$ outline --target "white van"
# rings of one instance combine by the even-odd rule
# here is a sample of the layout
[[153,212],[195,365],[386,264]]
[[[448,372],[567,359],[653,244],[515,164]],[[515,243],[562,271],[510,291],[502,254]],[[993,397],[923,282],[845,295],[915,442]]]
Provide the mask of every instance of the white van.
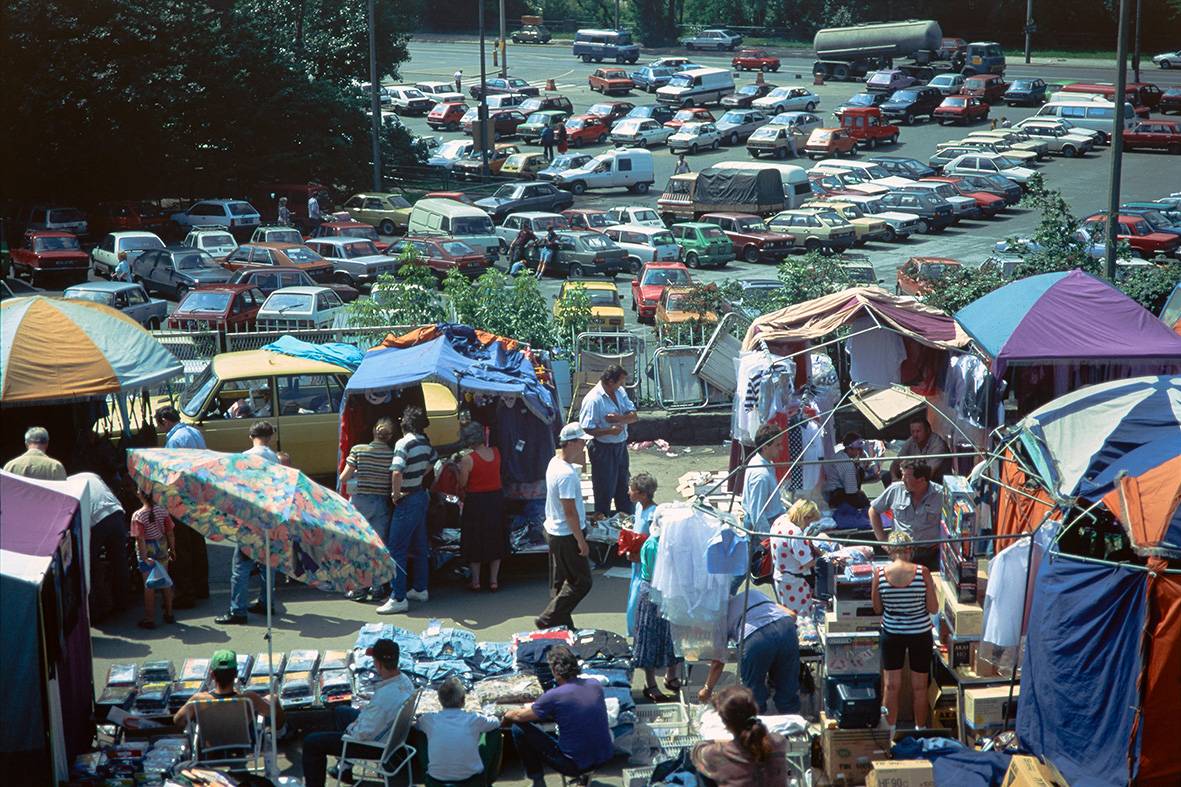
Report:
[[728,69],[701,67],[676,73],[666,86],[660,87],[657,91],[657,102],[681,107],[702,106],[709,104],[719,104],[723,96],[733,93],[735,88],[732,72]]
[[653,154],[647,149],[634,148],[613,150],[597,155],[581,166],[561,172],[554,177],[553,183],[560,188],[569,190],[577,196],[589,189],[616,188],[623,187],[636,194],[645,194],[654,182]]
[[[1111,135],[1115,110],[1113,102],[1099,100],[1089,100],[1085,98],[1049,102],[1041,107],[1034,117],[1061,118],[1076,126],[1096,131],[1101,135],[1101,139],[1104,144],[1109,144]],[[1124,103],[1124,127],[1135,119],[1134,109],[1130,103]]]
[[808,175],[802,167],[788,164],[764,162],[730,161],[725,161],[712,165],[716,168],[747,170],[774,169],[780,174],[784,195],[785,209],[795,209],[814,196],[812,192]]
[[414,204],[409,217],[407,235],[441,235],[461,240],[476,248],[481,249],[489,259],[495,261],[499,256],[500,240],[496,233],[492,220],[486,212],[478,208],[454,200],[442,198],[423,198]]

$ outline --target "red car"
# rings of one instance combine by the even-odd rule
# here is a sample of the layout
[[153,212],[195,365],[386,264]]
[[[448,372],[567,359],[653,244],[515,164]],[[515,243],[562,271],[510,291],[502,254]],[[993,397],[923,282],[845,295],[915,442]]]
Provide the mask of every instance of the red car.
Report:
[[632,310],[636,312],[640,321],[654,321],[657,307],[666,289],[671,286],[687,286],[693,283],[689,272],[685,265],[679,262],[651,262],[643,265],[638,276],[631,281]]
[[790,254],[795,244],[795,238],[790,234],[770,230],[761,217],[753,214],[723,212],[702,215],[698,221],[717,225],[731,241],[735,256],[749,262],[780,262]]
[[666,127],[678,130],[686,123],[693,122],[715,122],[715,119],[710,111],[703,107],[694,107],[679,110],[672,118],[663,124]]
[[613,125],[615,121],[627,115],[634,107],[633,103],[621,101],[598,102],[587,109],[586,114],[600,118],[609,128]]
[[604,95],[617,94],[625,94],[631,91],[636,85],[625,70],[620,68],[597,68],[588,78],[588,85],[591,91],[597,91]]
[[879,107],[846,107],[839,116],[840,125],[858,143],[873,148],[879,143],[896,144],[900,135],[899,127],[891,124],[884,118]]
[[384,250],[387,244],[381,242],[376,228],[371,225],[349,219],[344,220],[330,221],[323,222],[315,228],[310,237],[314,238],[321,237],[352,237],[372,240],[379,250]]
[[[1171,255],[1176,254],[1181,243],[1181,236],[1166,232],[1154,232],[1148,222],[1141,216],[1121,214],[1118,218],[1117,240],[1126,242],[1143,256],[1149,258],[1158,254]],[[1084,229],[1095,230],[1094,234],[1100,239],[1104,237],[1107,218],[1105,212],[1089,216],[1084,222]]]
[[167,214],[149,203],[143,203],[135,201],[121,201],[115,202],[101,203],[88,212],[89,228],[92,237],[100,237],[112,232],[143,230],[159,234],[162,229],[167,229],[170,222]]
[[896,294],[919,297],[933,291],[935,281],[944,277],[962,265],[955,259],[932,257],[912,257],[897,270]]
[[398,258],[409,248],[413,248],[418,257],[440,281],[453,269],[470,278],[477,278],[488,269],[489,265],[486,255],[461,240],[442,238],[408,236],[394,242],[385,253]]
[[965,81],[960,91],[960,95],[978,98],[989,104],[994,104],[1000,102],[1009,85],[1002,77],[996,74],[982,74],[968,77]]
[[572,116],[565,121],[569,146],[577,148],[585,144],[602,144],[610,133],[609,125],[600,117],[588,114]]
[[974,120],[987,119],[990,109],[989,105],[979,98],[959,95],[952,95],[944,98],[942,102],[933,112],[933,118],[941,125],[947,122],[966,124]]
[[[525,116],[515,109],[504,109],[502,110],[489,110],[488,115],[488,121],[492,126],[495,139],[516,135],[518,126],[526,122]],[[470,136],[473,132],[474,121],[470,121],[463,124],[463,132]]]
[[216,330],[223,333],[254,330],[257,314],[266,297],[262,290],[252,284],[216,284],[212,285],[201,285],[187,292],[167,321],[167,328],[174,330]]
[[607,211],[596,209],[568,209],[561,212],[570,221],[570,230],[592,231],[602,233],[605,228],[611,225]]
[[39,230],[31,230],[25,232],[20,246],[11,250],[13,276],[27,275],[30,284],[35,286],[51,278],[62,283],[74,284],[87,281],[89,272],[89,256],[82,250],[78,239],[74,234],[66,232]]
[[468,104],[461,102],[446,102],[436,104],[427,115],[427,123],[433,130],[442,130],[455,131],[459,130],[462,118],[468,110]]
[[1181,121],[1175,120],[1153,119],[1151,120],[1138,120],[1123,131],[1124,149],[1128,152],[1134,148],[1164,150],[1172,154],[1181,154]]
[[756,70],[767,72],[777,72],[781,67],[780,59],[761,49],[742,49],[732,58],[732,67],[736,70],[743,70],[747,71]]
[[947,183],[953,186],[960,196],[969,197],[976,201],[983,217],[990,218],[1004,210],[1008,203],[1005,198],[989,192],[981,191],[971,187],[964,179],[953,176],[931,176],[921,178],[920,183],[925,181]]

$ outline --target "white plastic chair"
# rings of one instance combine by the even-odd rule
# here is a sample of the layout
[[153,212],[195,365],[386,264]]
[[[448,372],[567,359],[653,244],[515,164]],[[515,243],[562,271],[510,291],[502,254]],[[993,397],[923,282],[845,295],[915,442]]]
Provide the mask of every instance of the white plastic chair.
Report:
[[255,773],[264,771],[263,742],[265,738],[249,697],[236,697],[197,702],[193,704],[194,716],[189,728],[193,754],[192,764]]
[[416,691],[404,703],[391,727],[379,760],[367,759],[350,759],[348,752],[350,746],[374,749],[376,741],[366,741],[342,735],[342,747],[336,770],[336,786],[341,787],[341,773],[348,768],[356,768],[361,772],[353,777],[360,779],[369,774],[382,779],[384,787],[390,787],[390,780],[405,768],[407,775],[407,785],[413,785],[412,765],[417,749],[406,743],[414,718],[421,691]]

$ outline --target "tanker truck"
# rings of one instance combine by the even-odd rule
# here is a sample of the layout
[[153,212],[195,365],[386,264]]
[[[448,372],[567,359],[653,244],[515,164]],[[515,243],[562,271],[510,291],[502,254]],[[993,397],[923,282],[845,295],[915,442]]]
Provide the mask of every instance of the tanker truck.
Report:
[[[979,42],[968,44],[965,49],[948,53],[943,51],[943,36],[939,24],[932,20],[908,20],[899,22],[865,24],[848,27],[820,29],[814,36],[814,47],[817,58],[813,66],[813,73],[826,79],[853,80],[864,78],[869,71],[884,68],[897,68],[925,83],[937,74],[954,71],[969,75],[980,73],[1003,73],[1005,66],[1003,51],[996,42]],[[948,55],[948,59],[940,59],[940,55]]]

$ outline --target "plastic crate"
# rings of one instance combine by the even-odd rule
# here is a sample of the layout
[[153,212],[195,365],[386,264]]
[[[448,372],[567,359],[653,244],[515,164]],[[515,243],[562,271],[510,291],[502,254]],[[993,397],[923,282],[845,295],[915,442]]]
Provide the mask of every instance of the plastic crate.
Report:
[[647,767],[629,768],[622,769],[622,787],[647,787],[650,781],[651,776],[655,769],[655,766],[645,766]]
[[667,738],[661,737],[662,749],[666,755],[671,757],[677,755],[685,749],[690,749],[703,741],[700,735],[694,734],[680,734]]
[[638,721],[654,726],[689,725],[689,713],[684,705],[677,703],[660,703],[662,704],[636,705],[635,711]]

